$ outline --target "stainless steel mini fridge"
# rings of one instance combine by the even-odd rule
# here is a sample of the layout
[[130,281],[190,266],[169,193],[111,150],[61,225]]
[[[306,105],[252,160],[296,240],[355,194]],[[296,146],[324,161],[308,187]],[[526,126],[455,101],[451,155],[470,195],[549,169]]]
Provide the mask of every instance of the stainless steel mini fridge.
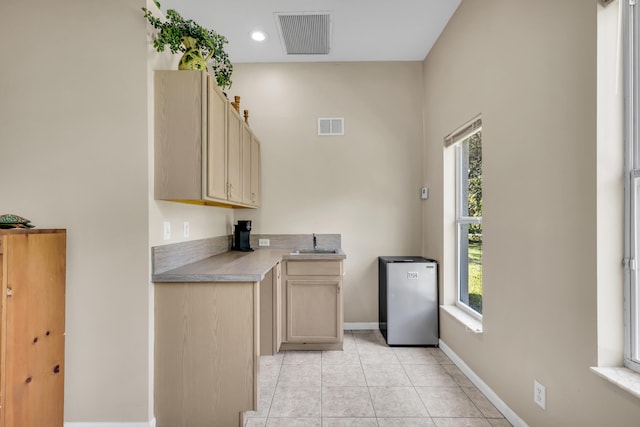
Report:
[[388,345],[438,345],[439,334],[438,311],[437,261],[420,257],[413,257],[384,256],[379,258],[379,321],[380,329]]

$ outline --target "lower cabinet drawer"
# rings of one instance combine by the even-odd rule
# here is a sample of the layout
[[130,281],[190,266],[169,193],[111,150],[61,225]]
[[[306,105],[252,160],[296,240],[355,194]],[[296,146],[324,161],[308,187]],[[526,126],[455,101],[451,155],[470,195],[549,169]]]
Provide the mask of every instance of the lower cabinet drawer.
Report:
[[313,261],[289,261],[286,263],[287,269],[286,273],[290,276],[342,276],[342,262],[333,260],[315,260]]

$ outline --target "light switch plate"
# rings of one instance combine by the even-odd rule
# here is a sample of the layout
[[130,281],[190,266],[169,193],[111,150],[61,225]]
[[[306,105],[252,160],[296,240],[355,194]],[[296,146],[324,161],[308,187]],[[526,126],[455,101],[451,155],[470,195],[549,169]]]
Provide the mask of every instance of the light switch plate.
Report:
[[171,223],[168,221],[164,221],[163,224],[163,236],[164,240],[169,240],[171,237]]

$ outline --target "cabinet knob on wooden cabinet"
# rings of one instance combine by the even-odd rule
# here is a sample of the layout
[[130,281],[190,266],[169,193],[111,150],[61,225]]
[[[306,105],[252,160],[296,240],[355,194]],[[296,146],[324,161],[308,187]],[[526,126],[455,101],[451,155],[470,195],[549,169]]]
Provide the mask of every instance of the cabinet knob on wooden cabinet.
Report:
[[13,293],[11,288],[7,288],[6,293],[7,296],[12,296]]
[[60,372],[60,365],[57,365],[53,368],[53,372],[56,374]]

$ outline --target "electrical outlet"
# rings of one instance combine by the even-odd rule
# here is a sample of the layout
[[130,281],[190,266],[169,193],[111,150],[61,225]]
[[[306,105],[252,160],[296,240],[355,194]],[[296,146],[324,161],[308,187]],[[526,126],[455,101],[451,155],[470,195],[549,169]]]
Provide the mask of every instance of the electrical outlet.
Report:
[[545,386],[538,382],[539,381],[534,380],[534,402],[539,405],[542,409],[546,410],[546,390]]
[[259,239],[258,245],[261,246],[270,246],[270,239]]
[[188,221],[184,221],[183,224],[183,237],[188,238],[190,234],[190,226]]
[[171,237],[171,223],[168,221],[164,221],[163,226],[163,232],[164,240],[169,240]]

